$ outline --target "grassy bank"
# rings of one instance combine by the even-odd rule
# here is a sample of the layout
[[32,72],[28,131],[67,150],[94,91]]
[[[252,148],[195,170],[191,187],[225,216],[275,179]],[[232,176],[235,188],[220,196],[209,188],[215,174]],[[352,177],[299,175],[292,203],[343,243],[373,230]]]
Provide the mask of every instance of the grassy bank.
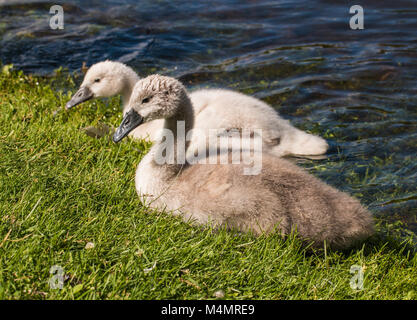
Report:
[[[58,80],[37,78],[3,68],[0,81],[0,299],[198,299],[212,298],[215,291],[222,290],[226,299],[396,299],[417,298],[417,257],[402,244],[386,236],[386,231],[381,230],[376,237],[362,246],[346,252],[317,250],[313,252],[303,249],[295,236],[284,240],[274,235],[257,238],[247,235],[238,235],[225,231],[213,232],[210,227],[196,228],[163,213],[154,212],[142,206],[135,192],[134,173],[139,160],[149,147],[148,143],[128,140],[116,145],[107,136],[97,140],[86,135],[83,127],[105,123],[115,126],[120,122],[119,99],[91,102],[70,112],[60,111],[70,97],[55,88]],[[363,290],[354,290],[349,286],[351,265],[360,265],[364,273]],[[51,266],[63,267],[65,281],[62,289],[51,289],[49,283]],[[60,77],[61,84],[76,90],[72,78]]]

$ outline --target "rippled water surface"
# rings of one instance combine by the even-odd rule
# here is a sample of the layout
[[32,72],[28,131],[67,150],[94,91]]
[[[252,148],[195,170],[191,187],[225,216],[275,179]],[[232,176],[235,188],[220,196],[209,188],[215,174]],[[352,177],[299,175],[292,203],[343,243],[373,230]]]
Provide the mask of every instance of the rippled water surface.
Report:
[[317,160],[299,159],[299,163],[329,183],[356,196],[378,216],[386,217],[386,221],[401,221],[417,234],[417,2],[413,0],[385,1],[381,0],[363,1],[365,13],[365,30],[349,30],[349,7],[355,3],[347,1],[314,0],[260,1],[196,1],[188,2],[175,0],[109,1],[67,1],[62,3],[65,14],[65,30],[50,30],[49,23],[51,2],[33,1],[0,1],[0,59],[4,63],[13,63],[16,68],[38,74],[49,74],[61,65],[72,71],[78,70],[85,60],[88,65],[104,59],[112,59],[124,62],[135,68],[141,75],[157,72],[179,77],[190,88],[206,86],[233,88],[255,96],[269,103],[296,126],[325,137],[331,145],[327,159]]

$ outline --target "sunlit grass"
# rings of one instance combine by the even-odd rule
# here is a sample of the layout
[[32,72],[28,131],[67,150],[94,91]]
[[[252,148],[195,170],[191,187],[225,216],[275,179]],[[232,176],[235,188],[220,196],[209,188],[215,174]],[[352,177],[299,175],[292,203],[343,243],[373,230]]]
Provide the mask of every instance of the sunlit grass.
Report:
[[[100,123],[116,126],[120,122],[119,99],[91,102],[69,112],[60,110],[70,95],[55,88],[63,84],[74,91],[75,85],[71,77],[43,79],[12,71],[5,68],[0,77],[0,299],[211,299],[215,290],[223,290],[227,299],[417,299],[417,258],[405,245],[392,238],[390,229],[380,228],[377,236],[362,246],[346,252],[304,249],[294,235],[282,240],[277,234],[256,238],[247,234],[239,235],[224,230],[214,231],[208,226],[203,228],[193,227],[177,218],[143,207],[137,196],[134,187],[135,168],[150,145],[145,142],[128,140],[116,145],[107,137],[94,139],[86,135],[82,128]],[[351,265],[362,266],[364,274],[364,290],[354,290],[349,286]],[[52,289],[49,284],[51,266],[63,267],[65,283],[62,289]],[[360,183],[372,182],[372,173],[368,172]]]

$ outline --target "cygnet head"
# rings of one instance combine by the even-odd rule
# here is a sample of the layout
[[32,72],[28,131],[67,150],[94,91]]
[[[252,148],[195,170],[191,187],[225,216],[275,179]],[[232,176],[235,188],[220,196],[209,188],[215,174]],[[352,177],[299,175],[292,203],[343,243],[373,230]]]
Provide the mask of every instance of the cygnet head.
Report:
[[127,109],[129,110],[125,115],[119,127],[116,131],[113,137],[113,142],[118,142],[126,136],[131,131],[141,124],[158,119],[167,119],[172,117],[178,113],[183,102],[187,100],[187,94],[183,85],[177,80],[170,77],[158,75],[151,75],[138,81],[133,90]]
[[89,68],[79,89],[73,96],[70,101],[66,105],[66,109],[69,109],[81,103],[93,98],[108,97],[123,94],[125,90],[131,91],[134,84],[139,79],[136,73],[129,67],[122,63],[108,60],[100,62],[93,65]]

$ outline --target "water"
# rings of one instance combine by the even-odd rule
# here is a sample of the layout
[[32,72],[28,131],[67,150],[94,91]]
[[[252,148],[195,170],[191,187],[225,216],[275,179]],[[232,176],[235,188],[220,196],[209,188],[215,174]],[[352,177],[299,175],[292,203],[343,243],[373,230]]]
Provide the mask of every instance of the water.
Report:
[[269,103],[296,126],[324,136],[331,145],[327,159],[314,161],[301,159],[297,162],[329,183],[358,197],[377,216],[383,217],[387,221],[402,221],[408,229],[417,233],[417,32],[417,4],[415,0],[365,1],[365,30],[349,30],[349,7],[357,3],[330,0],[244,1],[225,0],[184,2],[179,0],[105,1],[65,1],[65,30],[53,30],[49,29],[49,8],[54,3],[42,1],[0,1],[0,60],[28,72],[45,75],[62,65],[72,71],[79,70],[84,60],[89,65],[107,58],[127,63],[143,75],[156,72],[178,77],[190,88],[210,86],[236,89],[260,98]]

